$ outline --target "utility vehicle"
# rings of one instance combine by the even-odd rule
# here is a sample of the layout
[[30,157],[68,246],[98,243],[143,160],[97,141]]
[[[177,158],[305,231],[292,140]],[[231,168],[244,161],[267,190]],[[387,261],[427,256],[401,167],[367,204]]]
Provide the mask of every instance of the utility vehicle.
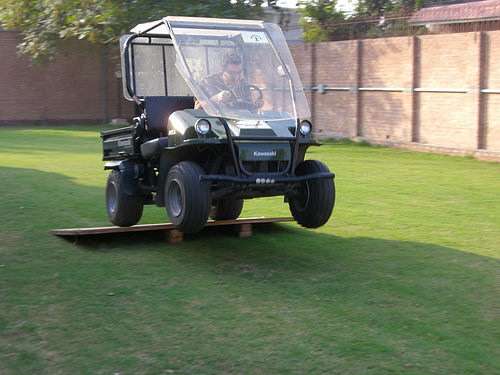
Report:
[[180,17],[169,17],[157,21],[139,24],[120,39],[123,88],[125,98],[136,103],[136,115],[131,126],[102,132],[105,169],[110,171],[106,189],[106,206],[110,221],[117,226],[132,226],[140,220],[144,205],[149,204],[165,207],[169,219],[184,232],[191,233],[202,229],[210,217],[216,220],[235,219],[241,214],[244,199],[283,195],[295,220],[304,227],[314,228],[325,224],[332,213],[335,197],[334,176],[323,162],[304,159],[307,147],[319,145],[312,139],[312,127],[307,99],[282,31],[277,25],[260,21]]

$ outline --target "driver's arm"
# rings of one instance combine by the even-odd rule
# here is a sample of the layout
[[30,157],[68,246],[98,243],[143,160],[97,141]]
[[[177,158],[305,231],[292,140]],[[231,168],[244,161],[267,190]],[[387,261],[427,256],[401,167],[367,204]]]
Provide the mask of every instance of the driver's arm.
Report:
[[224,90],[210,97],[210,100],[214,101],[216,103],[225,103],[229,101],[231,99],[232,95],[228,90]]
[[204,88],[204,89],[208,96],[208,99],[213,102],[219,104],[228,101],[231,97],[231,92],[227,91],[224,84],[222,83],[220,78],[216,74],[211,76],[207,77],[200,83]]
[[[219,92],[216,94],[209,97],[209,101],[211,101],[218,104],[228,102],[231,98],[232,96],[230,92],[226,90],[222,90],[224,91]],[[199,109],[203,108],[205,102],[197,100],[195,104],[195,109]]]

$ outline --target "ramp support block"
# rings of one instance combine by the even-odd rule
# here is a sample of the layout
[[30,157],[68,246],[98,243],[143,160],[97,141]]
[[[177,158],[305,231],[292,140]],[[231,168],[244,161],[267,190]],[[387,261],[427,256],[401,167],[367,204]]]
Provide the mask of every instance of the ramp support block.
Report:
[[247,238],[252,236],[252,224],[250,223],[244,223],[239,226],[239,232],[238,234],[240,238]]
[[167,230],[167,240],[169,244],[177,244],[183,241],[183,232],[177,229],[170,229],[172,230]]

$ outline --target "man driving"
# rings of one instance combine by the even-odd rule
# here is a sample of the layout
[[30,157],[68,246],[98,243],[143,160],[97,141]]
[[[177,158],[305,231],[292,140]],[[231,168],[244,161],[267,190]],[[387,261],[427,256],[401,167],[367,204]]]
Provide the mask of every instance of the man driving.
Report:
[[[235,53],[228,53],[223,60],[223,68],[221,72],[205,78],[202,83],[206,93],[211,101],[219,105],[226,105],[232,108],[245,108],[251,110],[259,109],[263,104],[261,94],[256,99],[252,93],[259,94],[260,92],[256,87],[249,85],[243,74],[242,61],[240,56]],[[198,108],[201,103],[197,103]]]

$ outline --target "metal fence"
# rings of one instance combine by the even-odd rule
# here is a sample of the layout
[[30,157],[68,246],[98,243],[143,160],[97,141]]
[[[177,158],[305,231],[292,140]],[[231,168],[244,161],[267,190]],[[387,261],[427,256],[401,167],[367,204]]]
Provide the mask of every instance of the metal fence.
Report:
[[[412,36],[433,34],[471,32],[500,30],[500,20],[458,21],[454,20],[425,24],[426,25],[412,23],[411,19],[414,13],[411,11],[401,11],[394,13],[388,13],[378,16],[363,16],[347,13],[344,15],[345,21],[327,24],[325,27],[328,33],[329,39],[333,41],[344,40],[378,38],[396,36]],[[449,5],[441,3],[437,5]]]

